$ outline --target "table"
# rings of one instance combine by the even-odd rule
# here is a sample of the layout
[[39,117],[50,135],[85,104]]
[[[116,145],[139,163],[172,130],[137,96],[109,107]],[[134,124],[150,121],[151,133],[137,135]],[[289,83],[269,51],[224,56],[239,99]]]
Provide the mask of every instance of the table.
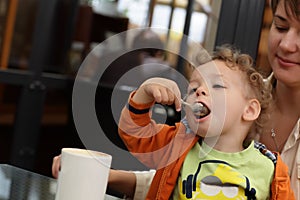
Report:
[[[55,179],[35,173],[16,167],[10,165],[4,164],[0,164],[0,200],[54,200],[56,191],[57,183]],[[115,200],[120,199],[110,195],[106,195],[104,200]]]

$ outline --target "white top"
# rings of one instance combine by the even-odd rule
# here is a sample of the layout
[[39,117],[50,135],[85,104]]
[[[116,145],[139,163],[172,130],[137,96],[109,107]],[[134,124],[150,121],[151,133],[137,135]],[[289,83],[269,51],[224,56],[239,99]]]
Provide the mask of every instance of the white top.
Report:
[[295,125],[285,145],[281,154],[282,159],[287,165],[289,169],[289,173],[291,178],[291,186],[294,192],[296,199],[300,199],[300,117]]

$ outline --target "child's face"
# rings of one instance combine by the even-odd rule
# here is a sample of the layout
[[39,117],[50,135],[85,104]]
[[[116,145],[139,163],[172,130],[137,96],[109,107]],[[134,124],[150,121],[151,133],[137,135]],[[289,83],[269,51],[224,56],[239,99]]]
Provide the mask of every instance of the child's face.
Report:
[[188,91],[187,102],[192,104],[197,103],[201,103],[206,107],[208,111],[206,115],[200,117],[199,113],[193,113],[190,108],[186,108],[186,115],[190,128],[198,135],[202,137],[208,136],[210,137],[217,136],[221,134],[230,133],[230,132],[240,128],[243,113],[248,102],[244,93],[246,81],[244,79],[240,70],[234,69],[234,70],[227,67],[223,61],[216,60],[200,66],[195,69],[191,77]]

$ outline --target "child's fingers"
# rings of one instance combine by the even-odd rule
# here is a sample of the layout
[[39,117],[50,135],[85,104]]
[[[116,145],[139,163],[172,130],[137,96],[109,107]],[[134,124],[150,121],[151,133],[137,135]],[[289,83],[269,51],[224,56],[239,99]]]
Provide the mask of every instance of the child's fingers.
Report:
[[177,111],[180,111],[181,109],[180,97],[181,95],[180,91],[176,84],[173,84],[168,87],[164,87],[159,89],[160,98],[156,98],[156,102],[166,105],[171,105],[175,104],[175,107]]
[[154,90],[152,90],[153,98],[156,100],[154,101],[158,103],[165,104],[163,105],[169,104],[170,100],[169,94],[168,93],[168,89],[165,88],[165,87],[157,86],[159,87],[155,87],[151,88]]
[[170,105],[175,104],[176,110],[179,111],[181,110],[181,102],[180,104],[181,93],[177,85],[174,81],[162,78],[152,78],[143,83],[144,89],[148,96],[154,98],[155,102],[160,103],[166,105]]
[[174,99],[173,103],[174,101],[176,111],[178,111],[178,113],[181,109],[181,93],[177,85],[173,88],[174,95]]
[[163,92],[162,92],[160,87],[153,87],[151,88],[152,90],[152,94],[155,101],[155,102],[160,103],[162,103],[163,99]]
[[173,90],[172,90],[168,88],[167,87],[168,100],[167,104],[170,105],[172,105],[174,102],[176,98]]

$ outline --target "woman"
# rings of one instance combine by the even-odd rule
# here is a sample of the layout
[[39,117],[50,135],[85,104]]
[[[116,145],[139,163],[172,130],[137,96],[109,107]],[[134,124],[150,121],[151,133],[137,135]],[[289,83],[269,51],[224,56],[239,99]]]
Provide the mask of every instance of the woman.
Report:
[[273,95],[274,99],[273,112],[270,120],[265,128],[265,132],[261,136],[260,141],[266,145],[271,150],[280,152],[283,160],[288,165],[290,174],[292,187],[296,198],[300,200],[300,136],[299,132],[300,120],[300,63],[300,0],[272,0],[271,2],[274,18],[269,34],[268,49],[268,58],[274,74],[270,78],[274,86]]
[[[273,112],[269,121],[265,128],[264,135],[259,139],[271,150],[281,152],[282,159],[288,165],[291,179],[291,184],[295,194],[296,199],[300,199],[300,135],[299,131],[300,123],[300,37],[300,0],[271,0],[274,18],[269,34],[268,58],[274,74],[270,77],[274,84],[273,96],[274,96]],[[131,197],[134,196],[134,199],[144,199],[153,176],[153,172],[149,173],[135,173],[135,176],[130,172],[111,170],[109,181],[109,186],[112,190],[115,188]],[[53,166],[53,175],[57,177],[57,172],[59,168],[59,164],[60,156],[54,158]]]

